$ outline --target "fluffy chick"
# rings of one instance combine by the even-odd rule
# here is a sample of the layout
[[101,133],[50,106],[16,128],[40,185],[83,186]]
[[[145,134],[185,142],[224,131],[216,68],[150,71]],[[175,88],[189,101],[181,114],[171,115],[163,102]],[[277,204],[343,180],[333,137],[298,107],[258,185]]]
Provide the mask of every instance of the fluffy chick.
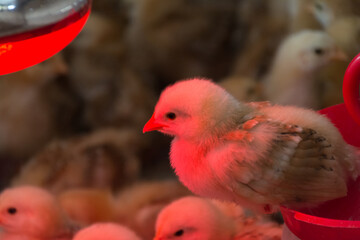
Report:
[[252,208],[259,211],[272,212],[280,204],[292,207],[315,206],[325,201],[345,196],[347,192],[347,182],[351,179],[355,179],[358,175],[358,171],[354,149],[344,141],[336,127],[325,117],[311,110],[287,106],[270,106],[270,104],[247,104],[239,102],[222,88],[208,80],[198,79],[193,79],[179,82],[167,88],[163,91],[155,108],[153,115],[144,127],[143,132],[155,130],[174,136],[171,146],[170,157],[171,164],[182,183],[198,195],[232,201]]
[[12,181],[12,186],[25,185],[34,185],[43,187],[48,189],[55,193],[72,188],[91,187],[98,188],[117,189],[133,182],[137,179],[140,173],[140,163],[137,152],[141,144],[136,133],[130,129],[117,129],[109,128],[107,129],[100,129],[87,135],[71,138],[67,140],[58,140],[52,142],[24,165],[19,173]]
[[264,83],[265,94],[267,99],[276,104],[291,105],[302,107],[318,109],[321,90],[319,81],[316,81],[316,74],[325,66],[335,59],[345,58],[344,54],[337,46],[332,38],[326,33],[322,31],[309,30],[305,30],[300,32],[293,34],[286,38],[279,48],[276,55],[271,69],[265,78]]
[[21,71],[6,75],[0,77],[0,165],[1,163],[0,177],[1,187],[8,184],[9,179],[16,171],[21,163],[26,160],[45,145],[49,140],[55,137],[62,137],[67,135],[73,131],[71,127],[78,108],[78,102],[76,97],[70,90],[63,76],[67,74],[68,69],[60,53],[41,63]]
[[24,187],[10,188],[3,191],[0,195],[0,226],[3,231],[2,239],[6,240],[10,239],[25,240],[70,240],[78,226],[71,223],[64,213],[53,195],[43,189],[35,187],[25,186]]
[[185,197],[173,202],[164,208],[159,215],[156,222],[156,235],[154,240],[166,239],[187,239],[220,240],[230,240],[235,239],[236,231],[236,226],[234,221],[223,213],[208,200],[196,197]]
[[163,0],[135,0],[132,7],[127,37],[127,43],[130,50],[131,58],[132,63],[137,67],[139,71],[156,75],[156,80],[162,84],[167,84],[179,79],[196,75],[206,75],[214,77],[220,77],[229,70],[229,66],[228,61],[231,60],[233,51],[229,43],[229,38],[234,30],[236,1],[232,0],[218,1],[211,0],[206,2],[199,0],[192,1],[182,0],[175,0],[171,1]]
[[98,223],[90,226],[81,230],[77,233],[73,239],[74,240],[97,240],[101,239],[112,240],[142,240],[133,231],[124,226],[118,224],[110,223]]
[[62,192],[57,195],[57,198],[61,207],[62,207],[70,219],[83,225],[89,225],[98,222],[103,222],[114,221],[115,217],[114,200],[112,193],[108,190],[102,189],[97,189],[83,188],[81,189],[72,189]]
[[360,2],[357,0],[350,0],[346,1],[338,0],[311,0],[308,6],[309,11],[313,14],[318,21],[323,27],[323,28],[327,28],[335,20],[339,18],[344,17],[351,15],[359,15],[360,11],[358,7]]
[[160,213],[157,219],[156,226],[156,236],[153,240],[165,239],[178,239],[229,240],[241,239],[266,240],[281,240],[281,227],[269,224],[263,225],[256,223],[254,218],[247,218],[243,215],[234,217],[234,213],[229,211],[241,209],[239,206],[229,205],[224,202],[215,202],[210,200],[197,197],[184,197],[173,202],[164,208]]
[[124,26],[120,26],[119,23],[105,15],[97,14],[92,14],[81,33],[68,48],[69,76],[72,85],[76,92],[84,102],[83,117],[83,124],[88,128],[92,129],[107,126],[131,126],[140,127],[146,120],[146,114],[150,114],[151,110],[151,104],[155,102],[155,98],[151,88],[138,77],[136,73],[128,63],[126,55],[126,48],[123,42],[123,36]]
[[136,231],[143,239],[147,240],[147,239],[151,240],[155,234],[154,229],[155,222],[158,214],[164,206],[176,199],[191,194],[190,191],[176,180],[163,180],[161,181],[154,181],[140,182],[123,190],[118,193],[115,200],[116,216],[116,221],[130,227]]

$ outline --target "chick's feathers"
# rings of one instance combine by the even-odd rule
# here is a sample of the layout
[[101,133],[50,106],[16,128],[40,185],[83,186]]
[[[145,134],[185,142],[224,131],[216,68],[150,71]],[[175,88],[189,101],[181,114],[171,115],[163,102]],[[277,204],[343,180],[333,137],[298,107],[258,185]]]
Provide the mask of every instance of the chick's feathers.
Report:
[[[274,211],[274,207],[282,204],[295,207],[314,206],[325,201],[345,196],[347,192],[347,181],[358,177],[358,171],[355,160],[355,151],[351,146],[345,143],[337,129],[331,123],[328,119],[311,110],[287,106],[275,106],[265,103],[244,104],[237,101],[222,89],[210,81],[194,79],[180,82],[167,88],[163,93],[155,109],[153,121],[163,126],[160,131],[174,135],[170,155],[171,163],[180,180],[192,191],[199,195],[237,202],[257,210],[269,212]],[[166,119],[161,115],[172,111],[179,113],[176,119]]]

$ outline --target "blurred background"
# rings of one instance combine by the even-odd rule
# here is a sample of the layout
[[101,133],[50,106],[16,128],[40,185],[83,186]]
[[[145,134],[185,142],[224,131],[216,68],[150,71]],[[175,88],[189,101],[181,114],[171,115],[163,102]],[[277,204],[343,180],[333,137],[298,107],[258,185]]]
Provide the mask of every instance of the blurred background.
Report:
[[159,94],[168,85],[182,79],[197,77],[209,78],[221,85],[241,101],[269,101],[280,104],[290,104],[317,110],[343,102],[341,88],[344,73],[349,62],[360,50],[360,0],[152,0],[93,0],[92,12],[84,28],[77,38],[62,51],[48,60],[30,68],[0,77],[0,188],[28,184],[45,187],[57,194],[68,189],[84,187],[106,189],[116,192],[141,181],[176,179],[169,163],[168,156],[171,138],[155,133],[142,134],[142,128],[151,115]]

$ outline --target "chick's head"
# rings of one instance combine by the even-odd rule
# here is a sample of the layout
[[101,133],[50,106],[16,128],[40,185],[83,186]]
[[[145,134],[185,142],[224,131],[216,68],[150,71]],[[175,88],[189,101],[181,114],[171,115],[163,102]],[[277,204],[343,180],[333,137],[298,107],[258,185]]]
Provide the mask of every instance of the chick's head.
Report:
[[42,236],[56,232],[56,230],[62,228],[63,215],[53,196],[49,193],[39,188],[35,187],[24,186],[15,188],[7,189],[2,192],[0,196],[0,227],[6,232],[17,234],[22,234],[32,236]]
[[209,200],[191,196],[182,198],[172,203],[163,209],[157,218],[156,227],[156,235],[154,240],[193,240],[197,239],[208,240],[218,240],[220,239],[225,240],[232,239],[235,233],[235,229],[233,223],[214,206]]
[[227,121],[231,121],[241,109],[239,102],[222,88],[208,80],[202,79],[192,79],[178,82],[166,88],[162,93],[155,107],[155,110],[151,118],[144,127],[143,132],[158,130],[163,133],[178,137],[193,139],[206,137],[210,129],[213,133],[227,126]]
[[[283,45],[282,49],[280,51],[281,57],[283,60],[283,64],[292,60],[295,60],[299,69],[304,72],[312,72],[326,65],[333,60],[346,60],[346,56],[344,52],[340,50],[333,39],[326,33],[322,31],[308,30],[304,30],[289,37]],[[284,59],[287,59],[285,62]]]

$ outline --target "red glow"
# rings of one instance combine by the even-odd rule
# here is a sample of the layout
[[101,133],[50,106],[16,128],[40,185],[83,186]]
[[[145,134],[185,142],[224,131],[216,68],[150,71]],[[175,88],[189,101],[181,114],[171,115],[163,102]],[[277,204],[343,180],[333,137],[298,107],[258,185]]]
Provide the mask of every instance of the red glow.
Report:
[[0,39],[0,75],[12,73],[39,63],[49,58],[59,52],[71,42],[79,33],[88,19],[90,12],[89,6],[86,6],[86,8],[73,14],[69,17],[58,23],[28,32],[6,37]]

